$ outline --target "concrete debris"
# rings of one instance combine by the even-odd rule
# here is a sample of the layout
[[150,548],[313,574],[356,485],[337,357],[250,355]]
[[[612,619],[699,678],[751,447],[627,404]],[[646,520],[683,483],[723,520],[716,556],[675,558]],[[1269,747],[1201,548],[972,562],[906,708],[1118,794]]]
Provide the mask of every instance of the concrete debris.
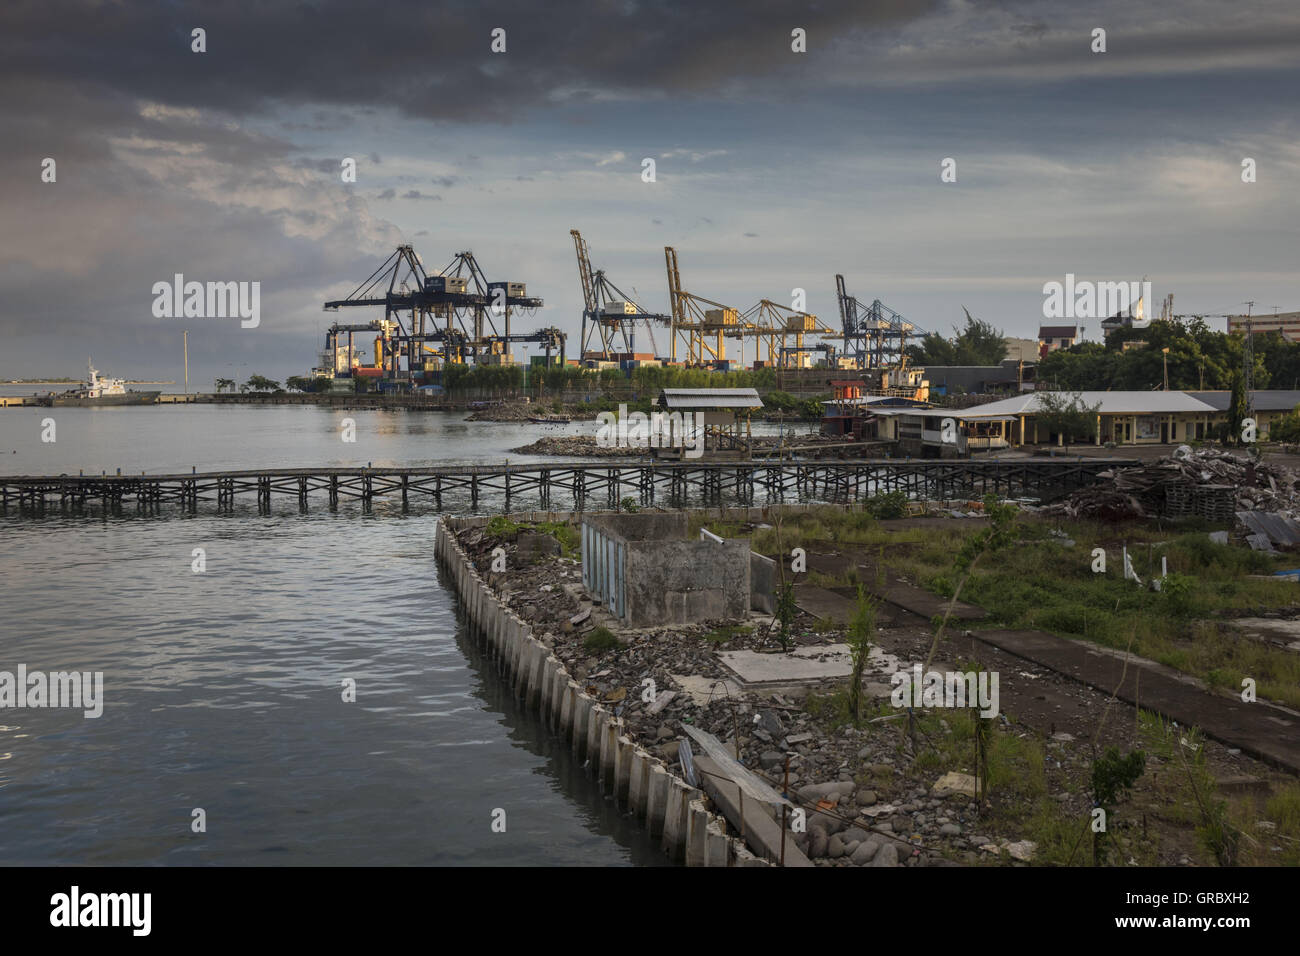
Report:
[[1300,509],[1300,475],[1280,465],[1255,460],[1244,454],[1209,448],[1194,450],[1182,445],[1173,455],[1140,465],[1101,472],[1097,484],[1075,491],[1064,501],[1035,510],[1042,514],[1115,521],[1149,516],[1184,517],[1195,515],[1230,523],[1234,511],[1257,511],[1288,514]]

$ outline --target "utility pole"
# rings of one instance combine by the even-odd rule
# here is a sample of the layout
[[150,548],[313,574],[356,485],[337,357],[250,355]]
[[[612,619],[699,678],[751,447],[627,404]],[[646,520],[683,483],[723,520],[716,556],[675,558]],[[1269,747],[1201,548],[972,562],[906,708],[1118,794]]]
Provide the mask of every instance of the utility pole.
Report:
[[1169,350],[1166,346],[1165,348],[1162,348],[1163,376],[1163,390],[1168,391],[1169,389],[1167,362],[1167,357]]
[[1253,367],[1254,363],[1251,313],[1254,303],[1253,299],[1243,303],[1248,307],[1245,326],[1245,339],[1243,345],[1243,385],[1245,394],[1246,416],[1254,418],[1253,395]]
[[186,329],[183,333],[184,367],[184,390],[186,395],[188,395],[188,354],[187,339],[188,333]]

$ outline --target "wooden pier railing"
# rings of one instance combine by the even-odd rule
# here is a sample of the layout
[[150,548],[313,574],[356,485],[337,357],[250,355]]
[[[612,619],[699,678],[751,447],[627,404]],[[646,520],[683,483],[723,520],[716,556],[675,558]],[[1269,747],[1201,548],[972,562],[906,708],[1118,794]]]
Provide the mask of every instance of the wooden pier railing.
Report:
[[555,496],[577,511],[589,506],[615,507],[628,496],[641,505],[679,506],[689,503],[754,503],[792,500],[858,501],[880,492],[900,491],[915,499],[945,500],[977,497],[990,492],[1006,497],[1050,498],[1095,481],[1100,472],[1136,463],[1114,459],[1021,458],[1001,460],[841,460],[746,462],[662,462],[650,460],[452,464],[432,467],[292,468],[177,474],[18,476],[0,477],[0,511],[23,513],[119,513],[131,505],[138,512],[156,513],[169,504],[194,513],[203,502],[230,511],[238,499],[255,499],[259,512],[269,512],[275,498],[295,500],[300,512],[322,502],[332,509],[351,499],[367,510],[376,501],[400,502],[403,509],[424,502],[440,510],[463,512],[508,511],[520,504],[550,510]]

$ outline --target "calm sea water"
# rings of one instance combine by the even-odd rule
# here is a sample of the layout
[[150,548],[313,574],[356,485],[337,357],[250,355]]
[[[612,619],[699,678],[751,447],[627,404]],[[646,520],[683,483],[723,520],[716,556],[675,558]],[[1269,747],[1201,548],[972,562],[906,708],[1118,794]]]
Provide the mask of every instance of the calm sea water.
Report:
[[[508,689],[467,636],[431,553],[435,519],[377,506],[374,513],[166,516],[150,518],[0,519],[0,669],[103,671],[105,705],[98,720],[70,710],[0,709],[0,864],[661,864],[664,858],[643,832],[605,800],[563,744],[517,707]],[[537,427],[467,422],[446,414],[356,411],[358,445],[342,445],[337,436],[339,413],[309,408],[58,409],[56,443],[40,442],[40,420],[50,409],[0,409],[4,472],[161,471],[302,464],[415,463],[498,456],[538,435]],[[193,549],[204,548],[206,572],[192,571]],[[191,831],[194,809],[206,814],[206,833]],[[496,809],[505,810],[506,833],[491,831]],[[343,680],[356,683],[356,702],[343,702]]]

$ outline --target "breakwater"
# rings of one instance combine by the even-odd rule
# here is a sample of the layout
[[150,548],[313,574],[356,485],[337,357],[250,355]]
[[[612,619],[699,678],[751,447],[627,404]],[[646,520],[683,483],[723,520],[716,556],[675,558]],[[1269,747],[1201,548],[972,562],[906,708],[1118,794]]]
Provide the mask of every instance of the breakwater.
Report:
[[[669,857],[688,866],[768,865],[728,835],[722,818],[708,811],[703,793],[685,782],[623,733],[623,721],[608,707],[587,694],[548,647],[534,636],[531,628],[496,597],[459,544],[456,531],[486,524],[487,518],[440,518],[435,536],[435,556],[445,566],[468,619],[525,706],[537,712],[549,728],[560,735],[599,780],[606,793],[656,837]],[[560,516],[553,513],[514,515],[520,521],[554,520]]]

